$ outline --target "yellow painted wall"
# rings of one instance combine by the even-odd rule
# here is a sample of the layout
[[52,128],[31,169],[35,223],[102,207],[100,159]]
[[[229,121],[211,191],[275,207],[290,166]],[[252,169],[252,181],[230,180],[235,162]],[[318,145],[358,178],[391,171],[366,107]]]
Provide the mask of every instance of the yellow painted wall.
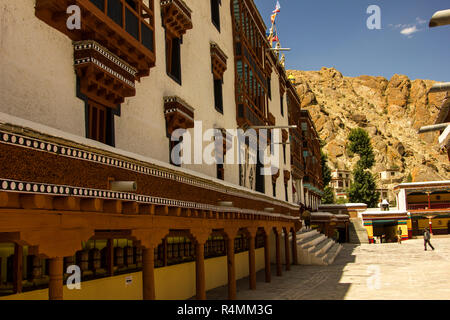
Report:
[[405,238],[403,237],[408,236],[408,222],[407,220],[407,224],[402,224],[397,226],[396,231],[400,226],[402,233],[402,238]]
[[[128,274],[94,280],[81,283],[82,290],[70,290],[64,287],[64,299],[69,300],[142,300],[142,272]],[[182,264],[155,269],[155,284],[156,298],[161,300],[178,299],[187,299],[195,295],[196,288],[195,279],[195,262],[191,262]],[[208,290],[221,286],[227,285],[227,272],[226,257],[219,257],[205,260],[206,288]],[[48,289],[42,289],[4,297],[0,297],[0,300],[48,300]],[[236,280],[248,276],[248,253],[244,252],[235,255],[236,273]],[[255,265],[257,271],[264,269],[264,248],[260,248],[255,251],[256,261]],[[132,283],[127,285],[125,279],[132,276]]]
[[[448,223],[450,220],[450,218],[440,218],[442,219],[434,218],[436,219],[432,219],[432,228],[441,229],[447,229],[448,227]],[[429,220],[427,219],[418,219],[418,225],[419,229],[422,229],[426,227],[429,227]]]
[[369,226],[363,226],[365,227],[367,231],[368,237],[373,237],[373,226],[371,225],[367,225]]
[[[407,199],[409,204],[416,203],[426,203],[428,202],[428,198],[426,194],[424,195],[408,195]],[[450,201],[450,194],[446,193],[441,194],[431,194],[430,196],[430,200],[432,203],[435,202],[446,202]],[[437,197],[438,195],[441,197],[438,201]]]

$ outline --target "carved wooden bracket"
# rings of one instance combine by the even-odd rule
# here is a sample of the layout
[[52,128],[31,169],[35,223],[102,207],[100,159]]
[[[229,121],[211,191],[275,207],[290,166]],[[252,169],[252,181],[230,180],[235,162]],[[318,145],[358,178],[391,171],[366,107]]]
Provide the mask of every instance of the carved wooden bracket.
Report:
[[211,230],[206,228],[191,228],[190,231],[191,235],[195,238],[196,242],[200,244],[205,244],[211,234]]
[[186,129],[194,127],[194,109],[185,102],[179,98],[175,96],[169,97],[164,97],[164,111],[166,122],[166,126],[167,134],[170,136],[174,130],[179,129]]
[[284,170],[284,182],[285,184],[289,181],[290,177],[290,171],[286,170]]
[[273,183],[275,184],[277,179],[278,179],[280,174],[280,170],[278,169],[276,174],[273,174],[272,177],[272,183]]
[[91,40],[76,42],[74,44],[75,69],[80,81],[80,91],[90,99],[109,107],[114,108],[119,104],[123,103],[125,97],[134,96],[136,92],[135,87],[135,82],[137,70],[102,46]]
[[28,230],[11,233],[3,233],[0,238],[1,241],[12,242],[33,247],[33,253],[42,257],[49,258],[73,256],[75,252],[82,249],[82,241],[87,241],[95,234],[94,230],[77,228],[73,229],[50,229],[42,228],[38,230]]
[[289,135],[286,129],[282,129],[282,142],[285,143],[287,142]]
[[267,119],[268,121],[268,125],[273,126],[275,126],[275,116],[271,113],[269,111]]
[[162,240],[164,238],[169,234],[169,229],[163,228],[148,228],[146,229],[138,229],[132,230],[131,235],[135,240],[140,241],[140,244],[144,247],[148,249],[154,248],[158,246],[158,245]]
[[169,33],[175,37],[180,37],[193,27],[191,15],[191,9],[187,6],[185,2],[181,0],[161,0],[160,3],[162,14],[163,20],[163,24],[166,29]]
[[223,75],[227,68],[227,61],[228,57],[225,54],[219,47],[216,43],[212,42],[210,44],[212,70],[215,79],[222,79]]

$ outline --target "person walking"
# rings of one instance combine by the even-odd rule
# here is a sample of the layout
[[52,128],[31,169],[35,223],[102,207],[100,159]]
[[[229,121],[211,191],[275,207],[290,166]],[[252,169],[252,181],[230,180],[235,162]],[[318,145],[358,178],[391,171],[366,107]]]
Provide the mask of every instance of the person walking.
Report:
[[400,244],[402,243],[402,231],[400,227],[399,226],[397,233],[397,237],[399,245]]
[[310,224],[311,214],[309,210],[305,210],[302,215],[303,220],[304,218],[305,226],[307,230],[310,229]]
[[423,233],[424,241],[424,248],[426,252],[427,250],[427,243],[432,249],[433,251],[434,249],[434,248],[430,242],[430,237],[431,239],[430,233],[428,229],[429,228],[424,228],[424,235]]

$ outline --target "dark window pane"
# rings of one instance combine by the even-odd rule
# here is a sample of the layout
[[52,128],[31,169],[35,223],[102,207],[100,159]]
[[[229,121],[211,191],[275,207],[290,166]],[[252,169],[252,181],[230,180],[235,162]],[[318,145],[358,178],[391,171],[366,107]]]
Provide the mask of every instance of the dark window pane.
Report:
[[110,18],[119,25],[122,26],[123,24],[123,16],[122,18],[123,7],[122,2],[119,0],[109,0],[108,3],[108,13],[107,13]]
[[133,9],[136,11],[137,11],[137,6],[135,0],[125,0],[128,5]]
[[139,41],[139,24],[137,16],[135,16],[127,7],[126,10],[126,31]]
[[102,11],[104,12],[104,0],[89,0]]
[[154,50],[153,45],[153,32],[148,26],[143,23],[141,24],[142,40],[142,44],[151,51],[153,52]]
[[98,109],[94,107],[92,107],[91,111],[90,128],[91,136],[90,138],[94,140],[97,140],[98,124],[97,126],[98,121],[97,119]]
[[220,0],[211,0],[211,9],[212,21],[213,23],[220,32],[220,10],[219,6],[220,4]]
[[223,99],[222,84],[222,80],[220,79],[215,79],[214,82],[214,91],[215,107],[219,112],[223,113]]
[[105,133],[106,119],[105,110],[99,110],[99,129],[98,141],[105,143]]
[[172,52],[171,61],[172,59],[170,73],[175,79],[180,80],[181,80],[181,67],[180,62],[181,64],[180,49],[180,40],[179,38],[175,38],[173,39],[172,40]]

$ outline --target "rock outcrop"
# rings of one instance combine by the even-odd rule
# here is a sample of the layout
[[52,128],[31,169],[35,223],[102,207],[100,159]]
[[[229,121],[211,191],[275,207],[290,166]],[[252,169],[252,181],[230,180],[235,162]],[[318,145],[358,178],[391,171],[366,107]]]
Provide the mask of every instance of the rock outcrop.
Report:
[[350,153],[346,148],[348,134],[352,128],[362,127],[369,133],[376,156],[376,164],[372,171],[379,177],[379,172],[392,168],[398,168],[405,181],[410,174],[413,181],[442,180],[450,179],[448,160],[447,155],[439,149],[437,141],[439,134],[434,132],[419,135],[416,130],[424,125],[433,124],[439,112],[445,93],[427,93],[431,86],[437,82],[430,80],[410,80],[406,75],[394,75],[390,80],[380,77],[363,75],[353,78],[344,76],[335,68],[323,68],[319,71],[302,71],[288,70],[295,77],[297,91],[302,101],[301,106],[310,111],[321,139],[325,141],[324,151],[328,154],[330,168],[353,169],[358,157]]

